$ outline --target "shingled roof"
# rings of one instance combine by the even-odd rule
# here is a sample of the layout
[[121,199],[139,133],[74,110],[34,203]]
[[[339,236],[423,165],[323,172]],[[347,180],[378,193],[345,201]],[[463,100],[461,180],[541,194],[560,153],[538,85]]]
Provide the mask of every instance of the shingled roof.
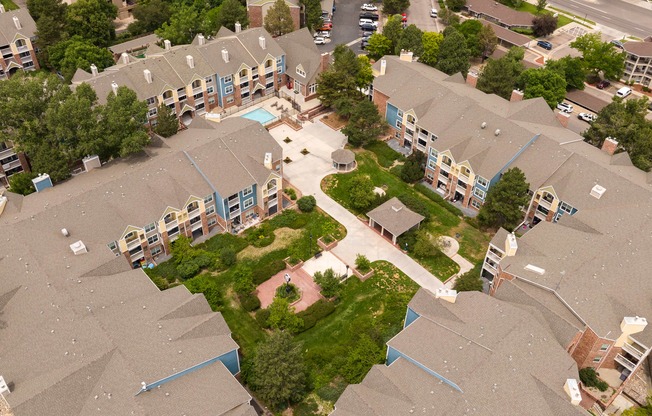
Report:
[[397,237],[421,223],[425,217],[419,214],[414,212],[405,206],[398,198],[394,197],[366,214],[368,217]]

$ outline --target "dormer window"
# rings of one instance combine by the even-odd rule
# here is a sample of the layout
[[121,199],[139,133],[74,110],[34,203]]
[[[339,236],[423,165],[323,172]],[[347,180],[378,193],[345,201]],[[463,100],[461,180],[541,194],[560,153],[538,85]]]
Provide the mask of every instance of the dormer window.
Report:
[[304,77],[305,79],[306,74],[304,70],[301,67],[297,67],[296,69],[296,73],[302,77]]
[[243,69],[239,72],[239,76],[242,78],[246,78],[248,74],[248,73],[247,69]]
[[164,100],[169,99],[173,97],[173,93],[172,90],[168,90],[163,93],[163,98]]

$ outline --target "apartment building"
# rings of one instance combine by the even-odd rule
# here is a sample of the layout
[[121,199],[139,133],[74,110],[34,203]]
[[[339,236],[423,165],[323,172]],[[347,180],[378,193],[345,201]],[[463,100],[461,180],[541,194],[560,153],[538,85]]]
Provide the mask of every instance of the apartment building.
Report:
[[26,8],[10,11],[6,11],[4,6],[0,5],[0,52],[2,56],[0,60],[0,80],[6,79],[19,70],[34,70],[39,68],[34,42],[36,38],[36,25]]
[[375,365],[360,384],[349,385],[335,404],[334,416],[373,415],[386,416],[406,414],[451,415],[463,414],[484,415],[580,415],[586,413],[578,406],[581,401],[577,365],[555,338],[545,323],[524,307],[497,299],[478,292],[463,292],[458,294],[453,290],[441,289],[434,294],[421,288],[409,303],[403,330],[387,343],[387,356],[385,365]]
[[[195,414],[254,416],[251,397],[235,378],[240,370],[238,348],[223,317],[212,311],[203,295],[190,293],[183,285],[160,292],[142,270],[135,270],[107,246],[129,224],[146,224],[156,220],[168,204],[174,206],[196,194],[203,196],[210,194],[210,187],[190,176],[200,156],[192,151],[203,145],[225,146],[219,138],[254,136],[261,127],[245,121],[220,123],[220,129],[198,129],[194,134],[168,140],[159,147],[149,147],[146,154],[111,162],[58,185],[27,196],[6,193],[0,220],[3,236],[0,246],[1,279],[0,292],[2,378],[0,402],[16,415],[37,416],[45,414],[79,416],[102,414],[112,415]],[[148,221],[150,211],[157,215]]]
[[649,88],[652,80],[652,36],[646,38],[642,41],[638,42],[627,42],[622,45],[627,55],[626,56],[624,72],[621,78],[624,81],[637,83]]
[[30,166],[24,153],[15,151],[13,143],[9,142],[0,142],[0,187],[9,187],[9,180],[11,176],[17,173],[26,172],[30,172]]
[[[96,67],[91,66],[91,74],[79,69],[73,78],[73,86],[83,82],[91,84],[102,101],[111,92],[124,85],[135,91],[139,99],[146,101],[149,107],[149,120],[152,125],[156,124],[158,105],[166,105],[187,125],[197,116],[210,112],[218,116],[224,109],[248,104],[257,99],[273,97],[283,83],[283,78],[286,73],[286,53],[272,37],[262,28],[243,30],[236,23],[236,33],[222,27],[213,40],[198,34],[191,44],[174,46],[168,41],[163,41],[163,48],[150,44],[140,59],[123,51],[118,64],[99,73]],[[309,32],[301,30],[300,35],[309,37]]]
[[[263,27],[268,10],[274,5],[275,0],[248,0],[246,5],[249,23],[250,27]],[[300,24],[301,6],[299,0],[285,0],[286,5],[289,7],[294,27],[294,31],[298,31],[300,28]]]

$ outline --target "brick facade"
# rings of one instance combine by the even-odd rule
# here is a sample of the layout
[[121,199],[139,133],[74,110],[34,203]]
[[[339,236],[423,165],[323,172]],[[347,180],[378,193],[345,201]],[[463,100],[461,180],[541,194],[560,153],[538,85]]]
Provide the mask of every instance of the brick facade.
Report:
[[[264,27],[264,19],[266,15],[268,9],[273,5],[273,1],[264,4],[248,5],[247,10],[249,22],[249,27]],[[290,8],[290,12],[293,22],[294,30],[300,30],[300,7],[294,5],[286,2],[286,3]]]

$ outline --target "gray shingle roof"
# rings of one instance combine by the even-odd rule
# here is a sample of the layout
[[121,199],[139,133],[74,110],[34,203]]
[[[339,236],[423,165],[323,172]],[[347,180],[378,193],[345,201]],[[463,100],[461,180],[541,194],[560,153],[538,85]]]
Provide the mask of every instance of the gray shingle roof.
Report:
[[367,216],[397,237],[419,224],[425,218],[421,215],[412,211],[403,204],[398,198],[394,197],[373,210],[368,212]]
[[[321,59],[319,50],[315,44],[312,36],[307,28],[304,28],[279,37],[275,39],[286,52],[286,65],[288,69],[288,75],[307,85],[315,82],[320,70]],[[306,74],[304,78],[296,73],[296,68],[301,65]]]
[[646,41],[638,42],[630,41],[623,44],[624,49],[629,53],[635,54],[640,57],[652,57],[652,41]]
[[[17,35],[21,35],[28,38],[34,37],[36,32],[36,24],[28,12],[26,8],[21,8],[16,10],[0,13],[0,46],[4,46],[14,42]],[[21,29],[17,28],[14,21],[15,16],[18,20]]]
[[472,0],[467,3],[465,7],[471,11],[495,18],[507,25],[512,26],[531,26],[533,25],[532,21],[534,17],[531,13],[518,11],[504,5],[494,0]]

